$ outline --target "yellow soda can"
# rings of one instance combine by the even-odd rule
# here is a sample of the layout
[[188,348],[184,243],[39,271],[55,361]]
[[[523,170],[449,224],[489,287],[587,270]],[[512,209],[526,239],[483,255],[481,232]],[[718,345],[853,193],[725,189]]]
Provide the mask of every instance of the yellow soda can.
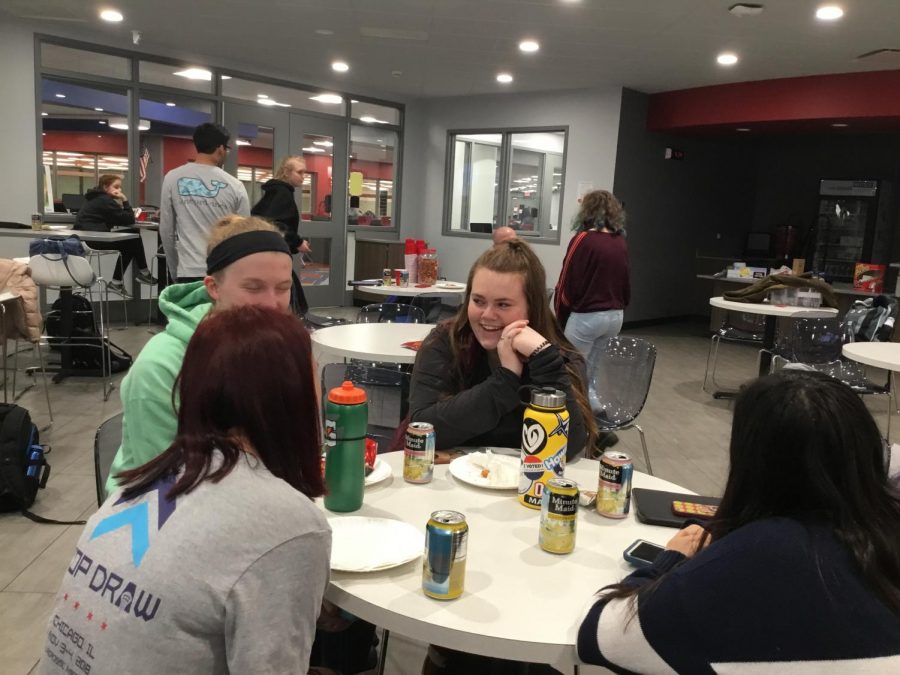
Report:
[[569,414],[565,406],[566,397],[564,392],[551,387],[533,389],[531,401],[524,412],[522,434],[520,478],[518,489],[519,502],[530,508],[541,509],[542,497],[547,481],[555,477],[563,477],[564,471],[569,429]]

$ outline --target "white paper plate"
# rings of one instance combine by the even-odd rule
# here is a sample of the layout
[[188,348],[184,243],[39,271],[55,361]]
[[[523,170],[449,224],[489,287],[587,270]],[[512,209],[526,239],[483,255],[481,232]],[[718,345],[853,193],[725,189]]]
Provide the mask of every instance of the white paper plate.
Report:
[[374,485],[387,479],[392,475],[392,470],[389,464],[380,458],[376,458],[373,470],[365,479],[365,485],[368,486]]
[[[484,452],[474,452],[454,459],[449,465],[449,471],[456,478],[462,481],[479,487],[498,490],[510,490],[518,488],[520,465],[520,458],[507,455],[493,453],[489,450]],[[489,471],[488,477],[483,476],[483,472],[486,467]]]
[[382,570],[401,565],[422,556],[424,547],[424,533],[411,525],[398,520],[357,516],[329,518],[332,531],[331,569],[335,571],[358,572],[366,572]]
[[440,282],[434,285],[437,288],[452,289],[457,290],[466,288],[465,284],[456,282]]

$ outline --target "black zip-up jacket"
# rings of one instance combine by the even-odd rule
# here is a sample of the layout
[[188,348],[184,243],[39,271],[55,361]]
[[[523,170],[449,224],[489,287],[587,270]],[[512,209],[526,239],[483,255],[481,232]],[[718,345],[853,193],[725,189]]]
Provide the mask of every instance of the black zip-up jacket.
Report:
[[305,239],[298,235],[300,215],[294,199],[295,187],[285,181],[277,179],[272,179],[263,184],[262,188],[264,195],[260,200],[251,210],[251,215],[261,217],[273,222],[281,229],[292,254],[296,254],[299,247]]
[[77,212],[74,226],[74,230],[96,231],[101,232],[110,230],[112,226],[126,226],[135,224],[135,216],[132,208],[127,201],[121,204],[110,195],[101,189],[93,188],[85,194],[85,202],[81,209]]

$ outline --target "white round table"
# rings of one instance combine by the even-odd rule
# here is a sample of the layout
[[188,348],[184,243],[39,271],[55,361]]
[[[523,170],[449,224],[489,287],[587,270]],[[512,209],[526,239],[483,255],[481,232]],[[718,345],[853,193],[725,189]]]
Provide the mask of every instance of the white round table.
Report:
[[[327,513],[330,519],[351,515],[393,518],[409,523],[423,531],[432,511],[443,509],[460,510],[466,517],[469,527],[465,590],[461,598],[450,601],[433,600],[422,593],[422,558],[391,569],[368,573],[332,572],[326,597],[341,608],[374,624],[421,641],[471,653],[537,663],[547,663],[569,670],[577,661],[575,643],[579,621],[592,594],[601,587],[620,580],[634,570],[623,560],[622,552],[639,537],[663,545],[677,532],[673,529],[642,524],[631,514],[623,520],[606,519],[591,509],[579,508],[575,551],[567,555],[548,554],[537,545],[540,512],[520,505],[515,490],[501,491],[477,488],[453,478],[445,464],[436,466],[433,482],[422,485],[407,484],[402,477],[402,451],[378,455],[392,466],[393,477],[366,490],[362,509],[350,514]],[[576,480],[583,489],[596,490],[599,464],[592,460],[580,460],[566,467],[566,477]],[[635,471],[633,486],[679,492],[691,492],[660,479]]]
[[314,350],[345,358],[368,359],[396,363],[413,363],[417,352],[402,346],[405,342],[423,340],[435,326],[430,324],[383,323],[360,323],[341,325],[318,329],[310,334]]
[[845,344],[842,348],[842,354],[847,358],[865,365],[884,369],[888,371],[888,400],[886,430],[885,429],[886,438],[890,443],[892,417],[894,408],[893,403],[895,380],[894,372],[900,371],[900,343],[888,342],[854,342]]
[[461,295],[465,293],[466,287],[466,283],[446,281],[448,282],[439,282],[434,285],[419,287],[414,284],[404,287],[394,285],[388,286],[354,286],[353,288],[357,290],[378,295],[389,296],[402,296],[406,297],[427,294],[444,294]]

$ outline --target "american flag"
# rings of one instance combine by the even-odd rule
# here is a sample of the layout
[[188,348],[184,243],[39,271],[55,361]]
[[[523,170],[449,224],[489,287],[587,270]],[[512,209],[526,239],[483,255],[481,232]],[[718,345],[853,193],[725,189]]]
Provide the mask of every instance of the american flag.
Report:
[[140,150],[139,161],[139,179],[141,183],[145,182],[147,175],[147,167],[151,158],[149,150],[146,146],[142,145]]

